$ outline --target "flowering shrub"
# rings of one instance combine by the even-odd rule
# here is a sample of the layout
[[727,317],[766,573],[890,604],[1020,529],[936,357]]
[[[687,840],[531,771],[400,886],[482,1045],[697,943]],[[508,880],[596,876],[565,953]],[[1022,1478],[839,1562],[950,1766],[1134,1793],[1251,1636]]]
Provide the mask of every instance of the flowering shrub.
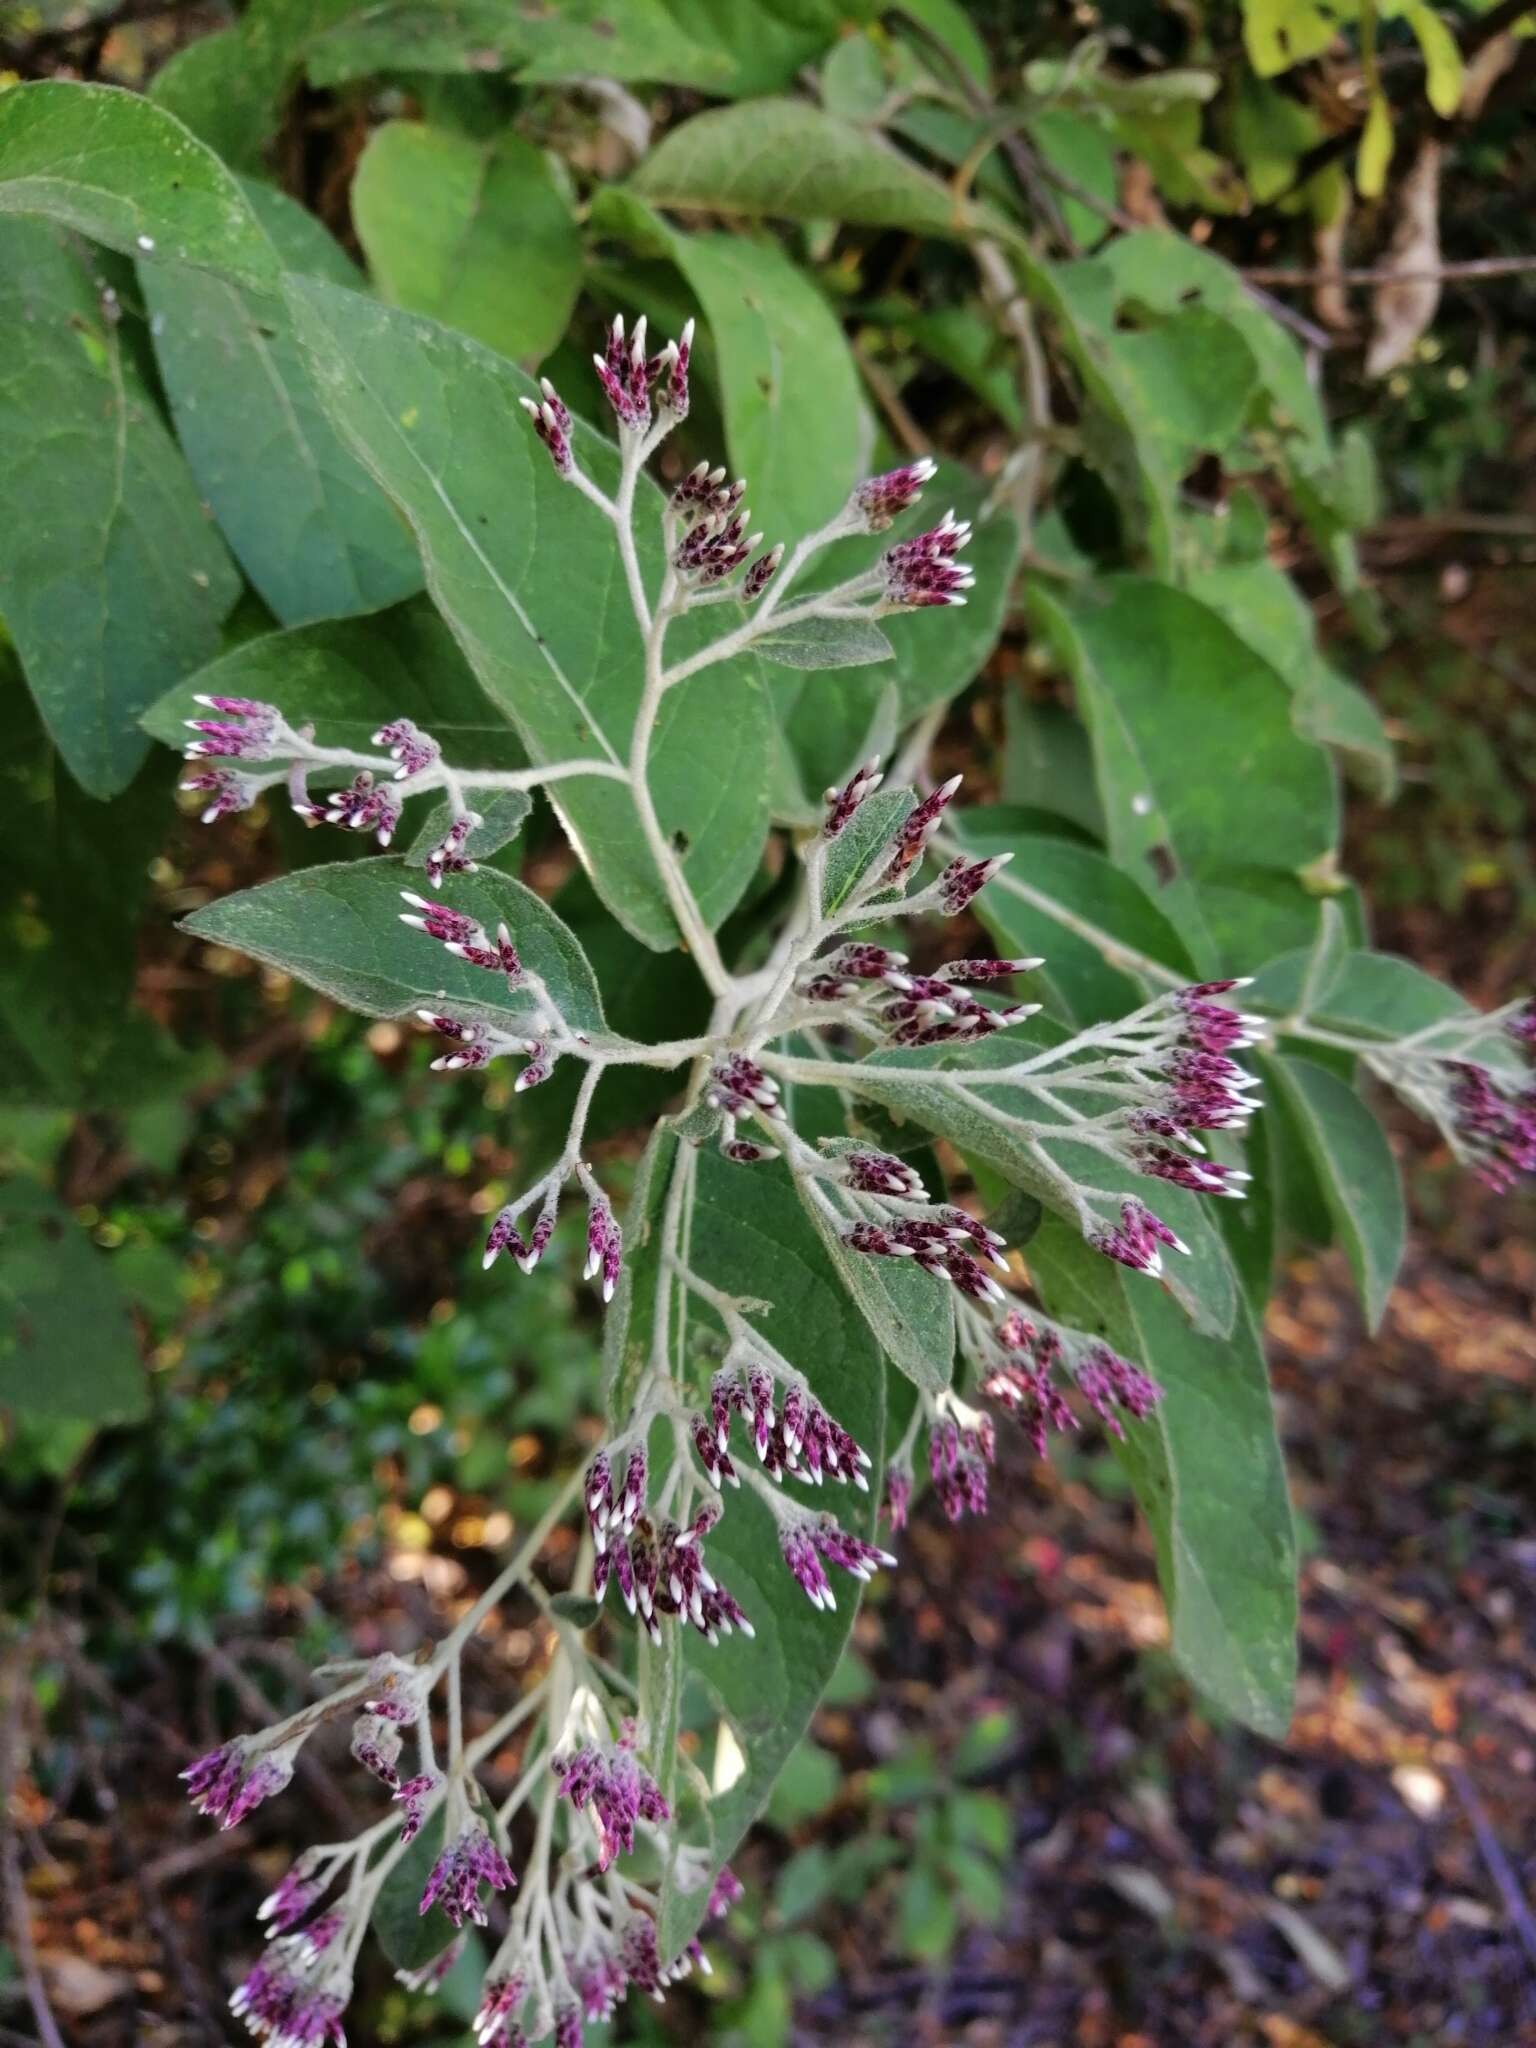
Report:
[[[0,95],[0,201],[8,293],[17,329],[80,322],[110,368],[132,524],[180,504],[188,572],[147,613],[161,657],[116,661],[121,588],[103,575],[79,646],[69,606],[32,590],[22,538],[0,545],[0,601],[40,709],[77,779],[103,797],[125,786],[150,735],[185,745],[181,787],[210,827],[288,810],[341,855],[203,905],[185,927],[373,1017],[420,1021],[448,1086],[511,1062],[511,1096],[573,1084],[555,1155],[490,1220],[482,1258],[496,1285],[537,1285],[563,1210],[584,1212],[583,1270],[603,1311],[607,1433],[479,1599],[419,1656],[329,1665],[297,1714],[225,1742],[183,1774],[198,1810],[228,1828],[288,1786],[304,1742],[334,1722],[379,1790],[377,1819],[354,1838],[307,1851],[262,1907],[270,1943],[231,2001],[254,2035],[287,2048],[337,2041],[369,1925],[410,1988],[439,1985],[469,1928],[497,1924],[475,2031],[486,2048],[560,2042],[705,1961],[698,1930],[736,1895],[729,1861],[837,1665],[861,1585],[893,1567],[922,1489],[950,1519],[986,1513],[999,1429],[1040,1454],[1091,1417],[1114,1442],[1154,1534],[1177,1657],[1218,1706],[1263,1730],[1284,1728],[1294,1667],[1295,1545],[1257,1335],[1277,1234],[1303,1185],[1347,1248],[1372,1318],[1390,1289],[1404,1228],[1391,1152],[1356,1079],[1394,1090],[1497,1187],[1536,1167],[1531,1006],[1488,1015],[1365,943],[1363,911],[1337,868],[1336,755],[1391,772],[1371,708],[1318,657],[1294,592],[1257,545],[1186,505],[1180,479],[1206,454],[1286,488],[1353,589],[1343,466],[1292,345],[1214,256],[1172,236],[1123,235],[1096,257],[1049,262],[1008,215],[969,201],[828,104],[741,102],[688,120],[589,211],[594,228],[671,262],[705,313],[652,353],[646,316],[606,320],[590,377],[573,349],[537,381],[448,325],[381,303],[278,204],[147,100],[49,82]],[[659,209],[711,205],[737,215],[824,214],[968,245],[1033,409],[994,485],[923,455],[876,468],[837,322],[777,244],[676,230]],[[1019,804],[968,804],[932,760],[946,708],[991,656],[1020,576],[1035,647],[1072,684],[1081,721],[1025,720]],[[537,794],[551,809],[624,948],[668,958],[671,993],[648,1031],[610,1023],[603,980],[571,926],[511,869]],[[1124,530],[1104,562],[1043,506],[1052,399],[1039,322],[1082,411],[1079,453],[1116,488]],[[546,1661],[489,1727],[466,1734],[461,1655],[481,1622],[516,1587],[546,1615]],[[122,339],[122,294],[85,281],[60,224],[136,259],[180,447]],[[659,1084],[627,1206],[588,1135],[603,1086],[637,1070]],[[187,334],[218,317],[235,361],[272,371],[245,450]],[[709,424],[763,453],[771,509],[690,433],[696,375],[711,355]],[[216,640],[239,579],[200,515],[181,449],[278,631]],[[781,347],[786,303],[831,352],[762,377],[741,308]],[[582,1530],[573,1588],[550,1592],[540,1553],[559,1524]],[[572,295],[510,352],[543,362],[566,330]],[[689,1689],[716,1729],[707,1765],[678,1736]],[[390,273],[376,193],[357,209],[377,277]],[[518,1776],[496,1806],[483,1779],[516,1737]],[[253,512],[238,464],[265,465],[278,503]]]

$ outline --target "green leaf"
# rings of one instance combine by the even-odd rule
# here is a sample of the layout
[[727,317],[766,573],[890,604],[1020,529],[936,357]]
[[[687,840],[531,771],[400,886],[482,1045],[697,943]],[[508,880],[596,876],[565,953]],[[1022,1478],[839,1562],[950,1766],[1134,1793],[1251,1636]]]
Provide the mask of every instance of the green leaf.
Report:
[[[404,1018],[419,1008],[445,1007],[516,1030],[524,1028],[535,998],[525,990],[507,990],[503,978],[456,959],[422,933],[400,923],[400,892],[417,878],[402,860],[390,856],[310,869],[234,894],[191,914],[182,928],[211,943],[227,946],[280,969],[364,1015]],[[493,932],[505,920],[525,965],[541,978],[566,1022],[579,1031],[602,1031],[603,1019],[596,982],[576,941],[562,921],[531,891],[494,868],[455,878],[451,903]]]
[[405,1851],[384,1880],[373,1909],[370,1926],[390,1963],[398,1970],[417,1970],[437,1957],[455,1938],[455,1930],[438,1903],[424,1916],[420,1911],[421,1896],[443,1845],[441,1823],[435,1819]]
[[[1181,590],[1140,577],[1108,576],[1070,600],[1036,585],[1031,599],[1036,620],[1074,680],[1092,739],[1112,858],[1119,866],[1157,886],[1157,904],[1181,933],[1202,973],[1248,970],[1258,960],[1311,934],[1315,912],[1297,875],[1335,844],[1338,801],[1326,759],[1292,731],[1290,695],[1279,675],[1212,610]],[[1263,790],[1263,831],[1253,831],[1254,792]]]
[[1273,76],[1319,56],[1339,34],[1341,9],[1312,0],[1243,0],[1243,35],[1249,59],[1261,77]]
[[[0,328],[9,337],[0,366],[0,616],[15,643],[33,696],[73,776],[93,796],[108,797],[127,787],[148,748],[136,720],[172,678],[209,659],[218,644],[219,623],[238,595],[238,577],[198,502],[195,484],[158,414],[134,357],[93,286],[89,256],[42,223],[0,219]],[[17,87],[0,94],[0,137],[9,104],[34,88]]]
[[152,704],[140,721],[150,735],[179,750],[187,741],[186,719],[203,715],[197,695],[242,696],[273,704],[292,725],[313,724],[320,744],[369,750],[374,730],[391,719],[407,715],[443,743],[448,758],[461,769],[518,767],[526,758],[515,735],[488,702],[447,627],[425,597],[361,618],[322,622],[251,638],[174,686]]
[[1380,716],[1370,698],[1323,658],[1318,648],[1313,612],[1289,576],[1265,559],[1198,569],[1184,580],[1189,592],[1225,619],[1242,641],[1269,664],[1293,692],[1293,722],[1299,734],[1317,743],[1334,746],[1357,766],[1377,796],[1388,801],[1396,791],[1395,754]]
[[1402,11],[1419,43],[1426,67],[1426,95],[1434,111],[1444,119],[1452,118],[1460,107],[1465,75],[1465,66],[1457,41],[1441,15],[1425,0],[1402,0]]
[[570,203],[544,152],[510,130],[487,143],[450,130],[397,118],[375,129],[358,165],[351,196],[353,219],[373,276],[387,302],[439,319],[521,363],[538,362],[563,335],[580,284],[582,253]]
[[838,1759],[808,1737],[799,1743],[786,1760],[775,1783],[765,1816],[778,1828],[788,1831],[825,1810],[836,1798],[842,1775]]
[[1000,509],[984,512],[987,490],[984,481],[959,465],[945,462],[924,492],[923,502],[878,541],[847,541],[828,550],[806,588],[822,588],[870,567],[876,549],[933,526],[944,506],[977,523],[965,558],[977,580],[963,608],[935,607],[901,618],[893,627],[894,660],[861,674],[839,675],[834,691],[811,678],[772,677],[772,698],[812,809],[824,788],[875,749],[862,744],[880,717],[882,699],[892,692],[899,727],[955,696],[975,681],[997,644],[1012,602],[1014,572],[1019,556],[1019,532],[1013,517]]
[[[830,1852],[821,1843],[813,1843],[791,1857],[780,1871],[774,1892],[775,1910],[787,1927],[817,1910],[828,1897],[832,1872]],[[834,1785],[839,1774],[833,1761]]]
[[92,1249],[71,1213],[36,1183],[18,1178],[0,1185],[0,1407],[28,1417],[102,1424],[136,1421],[146,1410],[144,1374],[129,1314],[106,1255]]
[[1095,211],[1065,190],[1053,193],[1072,240],[1084,249],[1094,249],[1109,233],[1109,216],[1119,204],[1118,174],[1113,139],[1102,121],[1063,107],[1045,107],[1030,117],[1028,135],[1047,164],[1100,202],[1104,211]]
[[[933,1394],[948,1386],[952,1376],[955,1334],[953,1291],[945,1280],[921,1271],[912,1261],[872,1258],[850,1251],[842,1241],[841,1227],[823,1211],[806,1176],[796,1175],[793,1183],[831,1263],[888,1361],[926,1392]],[[854,1139],[835,1139],[822,1148],[833,1155],[861,1149]]]
[[[862,386],[838,319],[813,281],[774,242],[727,234],[672,236],[672,256],[699,302],[706,336],[715,353],[731,466],[749,482],[754,519],[770,540],[790,542],[830,521],[870,469],[875,434]],[[825,660],[769,656],[794,667],[827,667],[885,658],[886,649]],[[865,638],[885,639],[877,627],[865,623]],[[858,627],[859,621],[823,621],[816,624]]]
[[1192,981],[1197,973],[1181,937],[1140,886],[1094,848],[1073,841],[1030,833],[1016,825],[1017,811],[1001,806],[963,810],[955,815],[955,831],[967,850],[978,857],[1006,851],[1015,857],[976,900],[976,911],[1003,955],[1045,958],[1038,977],[1057,992],[1068,1015],[1080,1024],[1128,1012],[1145,1000],[1144,986],[1167,986],[1166,969]]
[[1007,1902],[1007,1891],[1001,1874],[995,1864],[976,1852],[964,1847],[953,1847],[945,1852],[943,1861],[969,1917],[993,1926],[1002,1918]]
[[1147,1423],[1131,1426],[1115,1453],[1126,1468],[1156,1542],[1159,1578],[1169,1613],[1174,1654],[1186,1675],[1221,1708],[1258,1732],[1280,1740],[1290,1724],[1296,1670],[1297,1566],[1293,1521],[1258,1329],[1246,1305],[1229,1339],[1197,1336],[1160,1291],[1122,1282],[1060,1224],[1049,1220],[1031,1246],[1030,1263],[1050,1311],[1143,1363],[1164,1388],[1164,1397]]
[[166,840],[167,806],[163,777],[143,773],[132,788],[109,804],[92,799],[65,773],[20,678],[13,653],[0,639],[0,862],[8,881],[7,907],[0,915],[0,1102],[66,1105],[72,1112],[130,1109],[185,1086],[202,1059],[180,1054],[173,1041],[134,1004],[139,922],[153,859]]
[[1144,449],[1154,449],[1170,493],[1202,454],[1227,451],[1244,424],[1258,379],[1258,368],[1243,335],[1221,314],[1194,304],[1145,329],[1111,336],[1110,343],[1127,403],[1138,417]]
[[1329,436],[1321,402],[1309,379],[1305,358],[1293,338],[1249,294],[1239,273],[1218,255],[1170,231],[1150,230],[1114,237],[1093,261],[1109,272],[1117,305],[1129,304],[1171,315],[1196,304],[1222,316],[1238,331],[1252,353],[1270,402],[1271,423],[1321,458],[1330,454]]
[[[247,575],[276,617],[286,625],[371,610],[420,589],[423,574],[407,529],[335,432],[316,400],[283,304],[192,268],[143,261],[138,268],[160,370],[189,467]],[[318,221],[285,195],[253,182],[243,187],[248,201],[291,270],[322,276],[342,286],[362,287],[356,271]]]
[[664,1206],[678,1160],[680,1140],[675,1119],[658,1119],[639,1161],[624,1224],[626,1253],[614,1299],[604,1320],[603,1357],[606,1412],[615,1430],[625,1427],[650,1360],[656,1301],[661,1280],[660,1235]]
[[[478,862],[488,859],[518,836],[532,809],[532,798],[526,791],[513,790],[476,795],[476,809],[479,819],[462,850]],[[425,867],[428,856],[443,840],[457,816],[453,804],[445,800],[426,814],[414,838],[403,852],[408,867]]]
[[242,283],[273,290],[281,272],[277,252],[252,214],[234,176],[175,117],[139,94],[113,87],[46,80],[12,87],[0,94],[0,213],[40,214],[127,254],[214,269]]
[[309,44],[308,75],[315,85],[337,84],[383,71],[479,73],[506,67],[530,84],[601,76],[622,82],[659,81],[724,95],[784,89],[837,35],[843,15],[862,12],[859,6],[839,8],[827,0],[800,0],[791,8],[738,0],[725,10],[701,0],[625,0],[621,8],[602,0],[566,0],[557,8],[509,8],[503,0],[460,0],[450,9],[432,0],[385,0],[385,5],[361,6]]
[[968,229],[969,210],[939,182],[868,130],[798,100],[766,99],[700,113],[665,136],[631,178],[631,188],[653,204],[735,214],[795,219],[831,219],[963,239]]
[[150,81],[148,96],[233,168],[260,174],[262,151],[276,128],[278,107],[272,79],[251,64],[247,40],[237,25],[197,37],[177,51]]
[[814,671],[859,666],[889,660],[896,651],[882,629],[869,619],[810,617],[768,633],[755,643],[763,659],[782,667]]
[[1384,94],[1378,90],[1372,93],[1356,159],[1356,186],[1362,197],[1368,199],[1379,198],[1384,191],[1394,149],[1394,133],[1390,106]]
[[836,915],[891,847],[891,842],[918,800],[911,789],[881,789],[866,798],[827,849],[821,880],[821,906],[824,919]]
[[935,1865],[919,1860],[909,1870],[897,1895],[896,1938],[902,1951],[920,1961],[936,1963],[949,1954],[958,1936],[958,1918],[952,1889]]
[[[626,763],[643,684],[643,652],[607,518],[556,474],[516,400],[538,388],[505,359],[432,323],[309,280],[290,280],[290,302],[321,395],[337,427],[412,524],[434,599],[489,696],[506,712],[536,763],[583,757]],[[757,867],[766,828],[771,751],[769,709],[749,655],[684,682],[664,698],[650,759],[650,785],[664,832],[682,851],[681,866],[706,922],[719,924]],[[594,777],[565,779],[551,787],[550,798],[605,902],[635,936],[659,951],[676,943],[671,911],[645,842],[634,802],[620,781]],[[647,482],[638,496],[637,540],[642,574],[654,592],[660,575],[659,493]],[[688,653],[736,622],[737,608],[724,604],[680,621],[669,639],[667,655]],[[577,458],[603,488],[617,483],[617,451],[578,422],[572,431]]]
[[[783,1763],[797,1744],[843,1652],[857,1601],[858,1582],[839,1575],[835,1613],[813,1609],[783,1564],[770,1511],[744,1488],[709,1540],[710,1567],[744,1607],[757,1630],[755,1641],[734,1635],[713,1648],[689,1631],[684,1652],[687,1667],[717,1699],[731,1722],[743,1765],[740,1776],[710,1802],[711,1872],[699,1889],[681,1894],[668,1873],[661,1912],[661,1948],[672,1955],[697,1926],[711,1879],[765,1802]],[[705,1150],[699,1156],[688,1253],[694,1269],[722,1290],[770,1301],[773,1308],[755,1321],[782,1354],[808,1376],[818,1398],[849,1428],[874,1459],[868,1498],[839,1489],[838,1511],[845,1524],[869,1535],[883,1466],[884,1379],[875,1345],[804,1216],[787,1174],[776,1161],[744,1170]]]
[[1380,1124],[1352,1086],[1326,1067],[1289,1055],[1277,1055],[1272,1062],[1301,1130],[1339,1241],[1345,1246],[1370,1331],[1379,1328],[1401,1262],[1406,1236],[1406,1217],[1398,1167]]

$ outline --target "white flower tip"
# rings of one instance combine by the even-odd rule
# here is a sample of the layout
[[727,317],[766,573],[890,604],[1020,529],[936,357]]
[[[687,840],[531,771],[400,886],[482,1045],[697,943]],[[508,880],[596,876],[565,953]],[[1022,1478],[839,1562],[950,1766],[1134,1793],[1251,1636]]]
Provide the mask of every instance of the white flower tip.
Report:
[[494,1264],[498,1254],[496,1250],[487,1248],[482,1255],[482,1270],[488,1270]]
[[695,329],[695,319],[691,316],[686,322],[681,332],[680,338],[680,344],[685,347],[691,347]]
[[956,773],[940,786],[939,793],[946,803],[950,800],[962,785],[963,779],[963,773]]

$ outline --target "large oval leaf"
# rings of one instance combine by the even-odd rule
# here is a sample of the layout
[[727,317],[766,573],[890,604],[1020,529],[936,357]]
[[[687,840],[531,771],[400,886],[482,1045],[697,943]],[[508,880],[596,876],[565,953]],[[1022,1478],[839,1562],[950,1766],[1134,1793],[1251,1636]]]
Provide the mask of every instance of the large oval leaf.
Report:
[[[625,764],[643,685],[643,652],[608,520],[556,474],[516,401],[538,387],[506,360],[450,330],[311,280],[290,280],[290,303],[324,403],[342,434],[412,524],[434,598],[486,691],[511,719],[536,763],[584,757]],[[755,660],[747,656],[691,679],[665,698],[651,753],[649,784],[704,919],[714,926],[730,911],[757,865],[768,818],[771,723]],[[632,800],[620,782],[593,777],[556,783],[550,796],[608,908],[644,943],[662,951],[676,942],[675,927]],[[659,493],[647,482],[639,493],[636,526],[641,565],[654,593],[660,571]],[[614,487],[618,457],[610,444],[578,422],[573,433],[579,459],[602,487]],[[680,621],[673,635],[677,653],[689,653],[733,622],[734,606],[722,605]]]
[[[502,976],[470,966],[400,920],[400,890],[419,886],[419,875],[393,856],[309,869],[221,899],[185,919],[185,930],[276,967],[351,1008],[378,1017],[405,1017],[422,1008],[446,1007],[502,1024],[513,1032],[525,1027],[532,998],[524,991],[508,991]],[[577,1030],[600,1031],[604,1024],[596,981],[572,933],[541,899],[506,874],[484,869],[455,879],[444,901],[474,917],[490,932],[504,919],[526,965],[542,978],[566,1022]]]

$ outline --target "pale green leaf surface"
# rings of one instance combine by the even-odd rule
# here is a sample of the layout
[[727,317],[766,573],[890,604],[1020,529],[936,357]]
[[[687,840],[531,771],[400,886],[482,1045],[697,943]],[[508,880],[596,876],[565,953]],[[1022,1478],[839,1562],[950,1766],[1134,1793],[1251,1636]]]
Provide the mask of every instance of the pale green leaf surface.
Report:
[[[1212,610],[1182,590],[1140,577],[1107,576],[1074,601],[1034,586],[1034,615],[1078,687],[1079,703],[1092,737],[1111,854],[1117,864],[1156,889],[1155,901],[1182,935],[1202,973],[1246,971],[1274,952],[1310,936],[1315,917],[1297,875],[1334,845],[1338,800],[1326,757],[1293,733],[1289,692],[1280,676]],[[1254,803],[1262,803],[1262,830],[1255,830]]]
[[[818,1489],[795,1489],[813,1509],[835,1507],[844,1523],[869,1535],[883,1460],[883,1379],[878,1352],[863,1318],[841,1285],[778,1164],[741,1169],[708,1150],[700,1154],[690,1245],[690,1263],[720,1289],[773,1302],[758,1324],[786,1358],[806,1373],[816,1393],[875,1460],[868,1497],[840,1487],[829,1501]],[[745,1608],[757,1631],[754,1641],[735,1635],[712,1648],[690,1631],[685,1635],[684,1664],[715,1695],[732,1723],[746,1768],[738,1780],[709,1803],[712,1877],[760,1810],[783,1763],[797,1744],[841,1656],[857,1603],[858,1581],[835,1571],[837,1610],[829,1614],[813,1609],[783,1564],[771,1517],[755,1496],[743,1488],[708,1541],[709,1566]],[[663,1895],[661,1947],[669,1955],[687,1939],[702,1914],[710,1878],[697,1891],[679,1893],[669,1872]]]
[[0,1187],[0,1407],[27,1417],[103,1424],[135,1421],[146,1408],[144,1373],[127,1306],[112,1273],[110,1257],[93,1248],[75,1217],[45,1189],[18,1177]]
[[[367,1015],[402,1018],[424,1007],[483,1019],[514,1032],[525,1029],[535,998],[526,990],[508,990],[504,977],[461,962],[424,934],[401,923],[401,890],[416,887],[418,877],[396,856],[307,869],[217,900],[185,919],[184,928],[205,941],[240,951]],[[524,964],[542,979],[561,1015],[574,1030],[599,1031],[604,1023],[596,982],[574,936],[543,900],[504,873],[486,869],[456,878],[443,899],[493,932],[504,919]]]
[[[1045,958],[1039,977],[1057,990],[1071,1018],[1081,1024],[1129,1012],[1146,999],[1140,980],[1144,962],[1195,980],[1195,967],[1178,933],[1144,890],[1093,847],[1020,829],[1007,807],[983,807],[958,813],[955,826],[967,849],[979,856],[1011,851],[1015,859],[989,883],[976,902],[976,912],[1004,955]],[[1020,989],[1021,999],[1033,994],[1034,976]],[[1153,988],[1167,985],[1154,971],[1149,978]]]
[[[408,529],[336,433],[316,399],[283,303],[190,267],[143,261],[138,267],[159,365],[183,449],[201,491],[247,575],[276,617],[285,625],[372,610],[420,589],[423,573]],[[363,281],[315,217],[274,189],[252,182],[242,188],[288,268],[360,290]]]
[[16,86],[0,94],[0,213],[40,214],[127,254],[206,267],[258,288],[275,289],[280,269],[278,254],[252,214],[233,174],[178,120],[148,98],[114,87],[45,80]]
[[1050,1311],[1142,1363],[1164,1388],[1164,1398],[1147,1424],[1131,1425],[1117,1449],[1156,1541],[1159,1578],[1169,1611],[1174,1654],[1190,1679],[1227,1713],[1274,1739],[1285,1735],[1292,1709],[1296,1667],[1297,1567],[1294,1527],[1262,1350],[1250,1311],[1242,1305],[1229,1338],[1198,1336],[1162,1293],[1102,1272],[1103,1265],[1060,1223],[1048,1219],[1029,1249],[1030,1263]]
[[[537,387],[505,359],[449,329],[309,280],[290,280],[290,300],[318,388],[336,425],[412,524],[434,598],[489,696],[507,713],[536,763],[583,757],[626,763],[643,681],[642,647],[607,519],[556,474],[516,400]],[[706,922],[717,924],[733,906],[757,864],[766,827],[772,754],[770,718],[754,658],[746,656],[700,675],[665,697],[651,752],[650,783],[658,811]],[[676,942],[673,921],[631,798],[617,780],[573,777],[551,787],[551,800],[606,903],[636,936],[660,951]],[[654,595],[660,572],[659,494],[646,483],[637,498],[636,530],[642,570]],[[735,623],[735,607],[723,604],[680,621],[668,639],[667,658],[690,651]],[[612,446],[577,422],[573,434],[578,459],[602,487],[615,486],[617,458]]]
[[1280,1054],[1272,1061],[1272,1071],[1279,1076],[1305,1140],[1339,1241],[1346,1250],[1370,1331],[1378,1329],[1399,1268],[1406,1239],[1406,1217],[1398,1167],[1379,1122],[1348,1081],[1310,1060]]
[[968,216],[944,186],[876,135],[804,102],[765,98],[745,105],[707,110],[670,132],[633,175],[631,187],[652,204],[791,219],[832,218],[858,224],[963,238]]
[[510,130],[490,142],[399,118],[376,128],[359,162],[351,193],[352,216],[373,276],[386,302],[432,316],[524,364],[541,360],[563,335],[579,287],[582,261],[578,229],[568,199],[542,150]]
[[[9,339],[0,359],[0,616],[16,645],[34,698],[71,772],[90,794],[103,798],[126,788],[148,748],[136,721],[147,704],[175,677],[209,659],[217,645],[220,622],[238,595],[238,577],[201,506],[191,477],[116,326],[104,317],[84,256],[41,221],[0,220],[0,329]],[[0,125],[8,102],[29,88],[0,94]]]
[[512,730],[489,703],[444,622],[424,597],[364,617],[325,621],[252,638],[176,684],[150,707],[141,721],[146,731],[173,748],[182,749],[189,736],[185,720],[207,715],[194,701],[199,694],[247,697],[274,705],[293,726],[313,725],[319,744],[372,751],[372,733],[391,719],[407,715],[442,744],[446,758],[458,769],[522,766],[526,755]]

